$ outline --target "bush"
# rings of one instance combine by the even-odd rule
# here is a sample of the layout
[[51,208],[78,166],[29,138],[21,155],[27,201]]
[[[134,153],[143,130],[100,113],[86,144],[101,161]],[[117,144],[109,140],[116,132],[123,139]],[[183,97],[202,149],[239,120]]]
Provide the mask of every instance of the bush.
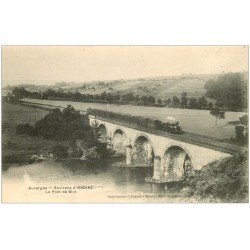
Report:
[[93,143],[94,142],[90,141],[82,140],[78,139],[75,144],[74,143],[70,149],[70,156],[74,158],[81,158],[82,160],[93,161],[99,160],[99,159],[107,157],[109,153],[107,149],[107,145],[106,143],[102,143],[98,141]]
[[243,154],[236,155],[217,162],[212,163],[204,167],[200,170],[190,175],[186,178],[184,182],[184,186],[189,188],[191,195],[199,196],[203,199],[210,198],[221,201],[228,202],[248,202],[248,153],[241,153]]
[[46,139],[51,139],[63,141],[68,140],[74,141],[78,139],[94,140],[94,134],[90,126],[86,117],[80,115],[79,111],[76,111],[73,107],[69,106],[62,111],[59,109],[55,109],[47,114],[40,120],[35,124],[34,129],[36,135],[44,137]]
[[244,130],[244,126],[242,125],[239,125],[235,126],[235,128],[236,140],[240,141],[240,140],[244,139],[244,133],[243,135]]
[[67,147],[63,145],[59,144],[55,146],[52,150],[52,152],[55,158],[58,159],[63,159],[67,157],[68,155],[68,147]]
[[63,124],[59,129],[57,132],[56,138],[60,140],[66,140],[75,141],[78,139],[83,139],[87,141],[91,141],[95,142],[96,141],[94,137],[94,131],[86,121],[87,120],[83,117],[80,117],[67,124]]
[[20,124],[16,126],[16,133],[19,134],[34,135],[34,127],[27,123],[25,124]]
[[89,148],[85,148],[83,151],[82,159],[89,161],[95,161],[100,159],[100,155],[98,153],[97,147],[93,147]]
[[243,115],[243,116],[239,118],[241,124],[247,126],[248,126],[248,115],[246,114],[247,115]]

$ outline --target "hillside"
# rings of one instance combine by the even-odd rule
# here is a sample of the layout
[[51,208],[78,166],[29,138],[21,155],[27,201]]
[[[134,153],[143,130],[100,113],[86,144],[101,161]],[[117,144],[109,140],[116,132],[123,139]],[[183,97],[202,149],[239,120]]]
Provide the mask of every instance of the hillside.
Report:
[[206,82],[210,79],[214,79],[219,75],[184,75],[182,76],[166,77],[144,78],[128,80],[105,81],[103,82],[95,82],[79,85],[81,84],[72,85],[65,87],[71,90],[78,89],[79,92],[87,94],[99,94],[105,91],[108,93],[117,93],[124,94],[132,92],[136,95],[142,96],[143,95],[152,95],[158,98],[162,98],[171,97],[174,95],[180,96],[183,91],[187,92],[189,96],[197,97],[203,95],[205,92],[204,86]]
[[191,197],[196,197],[204,202],[243,202],[247,203],[249,198],[248,195],[249,189],[248,182],[248,153],[244,152],[224,159],[207,165],[200,170],[194,173],[189,175],[183,182],[182,190],[185,195]]
[[[43,91],[49,88],[56,90],[69,91],[73,92],[78,91],[83,94],[100,94],[105,91],[108,93],[120,94],[124,94],[132,92],[136,95],[142,96],[143,95],[152,95],[157,98],[166,98],[171,97],[175,95],[180,96],[183,91],[187,92],[189,97],[199,97],[205,94],[205,90],[204,86],[209,79],[215,79],[220,75],[218,74],[195,75],[189,74],[179,76],[155,77],[123,80],[123,79],[118,80],[106,81],[80,82],[57,82],[53,84],[47,84],[47,83],[36,85],[36,81],[31,84],[20,84],[25,88],[30,91]],[[9,92],[13,87],[8,86],[3,89],[3,93]],[[247,73],[243,72],[244,76],[247,77]]]

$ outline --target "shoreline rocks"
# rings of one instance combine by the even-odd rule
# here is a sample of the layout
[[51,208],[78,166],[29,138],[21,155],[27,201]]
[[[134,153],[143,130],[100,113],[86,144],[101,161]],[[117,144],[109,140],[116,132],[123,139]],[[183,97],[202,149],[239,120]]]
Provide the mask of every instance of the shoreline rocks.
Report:
[[125,162],[117,162],[112,165],[113,167],[124,168],[149,168],[154,166],[151,165],[135,165],[131,164],[129,167]]
[[183,179],[165,179],[161,180],[155,179],[152,177],[146,177],[145,180],[146,182],[151,183],[157,184],[170,183],[178,182],[182,180]]

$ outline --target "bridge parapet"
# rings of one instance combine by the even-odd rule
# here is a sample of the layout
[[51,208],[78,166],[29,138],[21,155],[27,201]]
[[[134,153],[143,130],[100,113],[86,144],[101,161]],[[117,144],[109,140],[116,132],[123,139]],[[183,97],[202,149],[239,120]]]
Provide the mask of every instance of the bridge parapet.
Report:
[[164,123],[158,120],[156,120],[149,118],[137,116],[133,116],[126,114],[111,112],[102,110],[94,109],[88,109],[88,114],[98,119],[98,118],[103,119],[110,119],[116,121],[133,124],[135,126],[151,129],[168,132],[174,134],[182,134],[183,132],[181,126],[180,126],[178,121],[176,122],[170,122]]

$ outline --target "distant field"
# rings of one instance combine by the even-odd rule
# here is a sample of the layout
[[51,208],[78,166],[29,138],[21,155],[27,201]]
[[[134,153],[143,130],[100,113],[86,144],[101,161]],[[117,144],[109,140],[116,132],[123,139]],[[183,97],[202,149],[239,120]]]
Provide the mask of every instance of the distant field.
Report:
[[27,123],[33,124],[44,116],[44,115],[49,112],[40,109],[36,109],[16,104],[12,104],[3,102],[2,105],[2,123],[4,131],[4,132],[13,133],[17,124],[23,123]]
[[[191,75],[168,76],[160,77],[151,77],[136,79],[122,79],[111,81],[100,81],[76,83],[64,82],[60,84],[46,83],[38,85],[36,81],[23,85],[27,90],[32,91],[44,91],[49,88],[56,90],[74,91],[78,91],[84,94],[100,94],[105,91],[108,93],[119,93],[122,95],[127,93],[132,92],[136,95],[142,96],[143,95],[152,95],[156,98],[161,98],[165,99],[169,97],[175,96],[180,96],[183,91],[187,92],[189,97],[199,97],[205,94],[205,90],[204,86],[209,79],[215,79],[220,75],[216,74],[211,74],[195,75],[189,74]],[[3,93],[6,95],[12,88],[3,88]]]
[[119,90],[123,92],[132,92],[136,95],[140,95],[151,94],[158,98],[162,98],[171,97],[175,95],[180,96],[183,91],[187,92],[189,96],[195,97],[199,97],[205,94],[205,90],[204,85],[208,79],[212,79],[216,77],[216,75],[207,76],[207,75],[198,76],[194,76],[185,76],[171,77],[150,79],[138,80],[133,80],[121,82],[121,84],[117,84],[112,88]]
[[168,116],[174,117],[180,124],[184,130],[184,131],[196,134],[212,137],[219,139],[223,139],[231,137],[235,135],[235,125],[239,121],[239,117],[240,117],[246,113],[240,112],[226,112],[226,118],[218,121],[218,127],[215,127],[215,118],[211,116],[207,110],[197,110],[181,109],[167,108],[149,107],[137,106],[125,105],[99,104],[84,103],[65,101],[52,101],[46,100],[28,99],[24,99],[27,101],[37,103],[53,105],[57,106],[66,107],[69,103],[75,108],[79,110],[86,110],[89,108],[93,108],[106,110],[115,112],[126,113],[132,115],[147,117],[160,120],[165,122]]
[[[101,87],[96,87],[92,89],[83,90],[73,86],[70,86],[72,90],[76,89],[85,94],[99,94],[105,91],[110,93],[114,93],[118,92],[122,94],[132,92],[136,95],[142,96],[143,95],[152,95],[157,98],[162,98],[164,99],[175,95],[180,96],[183,91],[187,92],[189,97],[199,97],[205,94],[205,90],[204,86],[209,79],[214,79],[219,75],[210,74],[212,75],[190,75],[170,77],[160,77],[140,79],[123,80],[119,80],[110,84],[111,85],[105,85]],[[96,86],[94,84],[90,86]]]

